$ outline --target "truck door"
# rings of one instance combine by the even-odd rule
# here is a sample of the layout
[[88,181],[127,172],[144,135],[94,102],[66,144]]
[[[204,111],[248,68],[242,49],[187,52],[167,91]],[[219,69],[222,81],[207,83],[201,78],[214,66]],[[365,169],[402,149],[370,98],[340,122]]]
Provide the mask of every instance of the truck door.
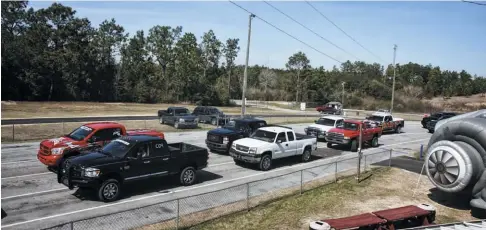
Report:
[[102,129],[98,130],[93,134],[91,138],[95,138],[95,143],[101,146],[103,146],[107,144],[112,140],[118,138],[121,130],[118,128],[105,128],[107,129]]
[[275,151],[275,155],[272,157],[277,159],[280,158],[287,157],[291,151],[290,150],[290,146],[287,139],[286,134],[285,132],[282,132],[278,134],[276,139],[277,151]]
[[291,156],[301,154],[298,151],[304,146],[300,146],[295,140],[295,137],[293,132],[289,131],[287,132],[287,136],[289,147],[289,154],[287,155]]
[[173,124],[175,123],[174,114],[174,109],[170,108],[167,111],[167,113],[165,117],[166,121],[168,121],[169,124]]
[[390,130],[394,129],[394,125],[392,121],[392,117],[390,116],[385,116],[384,119],[384,129],[386,130]]
[[133,148],[129,154],[130,158],[129,158],[127,163],[122,167],[123,173],[125,180],[130,181],[145,179],[151,176],[152,171],[151,170],[152,167],[151,162],[147,157],[150,156],[151,150],[150,152],[150,147],[148,143],[139,143]]
[[363,142],[371,140],[373,136],[372,129],[370,128],[372,128],[370,123],[368,122],[364,122],[363,125]]
[[166,150],[168,149],[165,142],[162,140],[156,140],[158,141],[153,141],[149,144],[152,151],[149,153],[151,154],[141,160],[150,161],[149,165],[150,167],[150,173],[155,176],[167,175],[171,170],[171,165],[170,164],[171,160],[170,157],[170,153]]

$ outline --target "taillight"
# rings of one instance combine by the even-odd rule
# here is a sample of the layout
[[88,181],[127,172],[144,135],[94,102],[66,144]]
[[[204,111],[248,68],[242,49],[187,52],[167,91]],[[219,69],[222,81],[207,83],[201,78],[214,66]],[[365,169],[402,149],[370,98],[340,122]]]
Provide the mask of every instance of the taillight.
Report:
[[425,114],[423,115],[424,119],[425,117],[429,117],[431,115],[427,114]]

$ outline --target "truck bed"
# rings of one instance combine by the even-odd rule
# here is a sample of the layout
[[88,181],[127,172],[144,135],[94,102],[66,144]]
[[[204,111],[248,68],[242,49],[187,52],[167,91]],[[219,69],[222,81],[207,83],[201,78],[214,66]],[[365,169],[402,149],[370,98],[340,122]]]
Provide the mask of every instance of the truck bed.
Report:
[[168,144],[169,149],[171,152],[172,153],[185,153],[201,151],[205,151],[207,149],[193,145],[181,142],[177,143],[172,143]]
[[308,135],[297,133],[296,134],[295,132],[296,140],[310,139],[314,139],[317,137]]

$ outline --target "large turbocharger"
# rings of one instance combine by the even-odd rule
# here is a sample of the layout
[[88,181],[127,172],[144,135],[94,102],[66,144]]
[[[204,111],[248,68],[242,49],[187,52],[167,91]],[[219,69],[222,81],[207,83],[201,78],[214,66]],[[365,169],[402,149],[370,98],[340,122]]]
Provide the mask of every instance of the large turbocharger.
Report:
[[482,212],[486,213],[486,114],[486,110],[481,110],[468,113],[444,120],[441,124],[438,123],[435,131],[429,141],[425,165],[427,175],[430,180],[439,190],[450,193],[455,193],[467,189],[472,189],[472,198],[470,202],[471,206]]

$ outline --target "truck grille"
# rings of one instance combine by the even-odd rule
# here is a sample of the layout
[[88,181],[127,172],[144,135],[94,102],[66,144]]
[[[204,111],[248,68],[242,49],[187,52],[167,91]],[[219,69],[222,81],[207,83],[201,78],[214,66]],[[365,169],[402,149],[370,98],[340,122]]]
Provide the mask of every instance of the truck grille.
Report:
[[329,133],[328,134],[327,138],[337,140],[344,140],[344,134],[331,132]]
[[247,152],[249,151],[249,147],[244,146],[240,145],[237,144],[236,147],[236,149],[240,151]]
[[219,143],[222,143],[222,137],[220,136],[209,134],[207,136],[208,141]]
[[40,153],[43,155],[51,155],[50,149],[46,146],[45,146],[42,144],[40,144]]

